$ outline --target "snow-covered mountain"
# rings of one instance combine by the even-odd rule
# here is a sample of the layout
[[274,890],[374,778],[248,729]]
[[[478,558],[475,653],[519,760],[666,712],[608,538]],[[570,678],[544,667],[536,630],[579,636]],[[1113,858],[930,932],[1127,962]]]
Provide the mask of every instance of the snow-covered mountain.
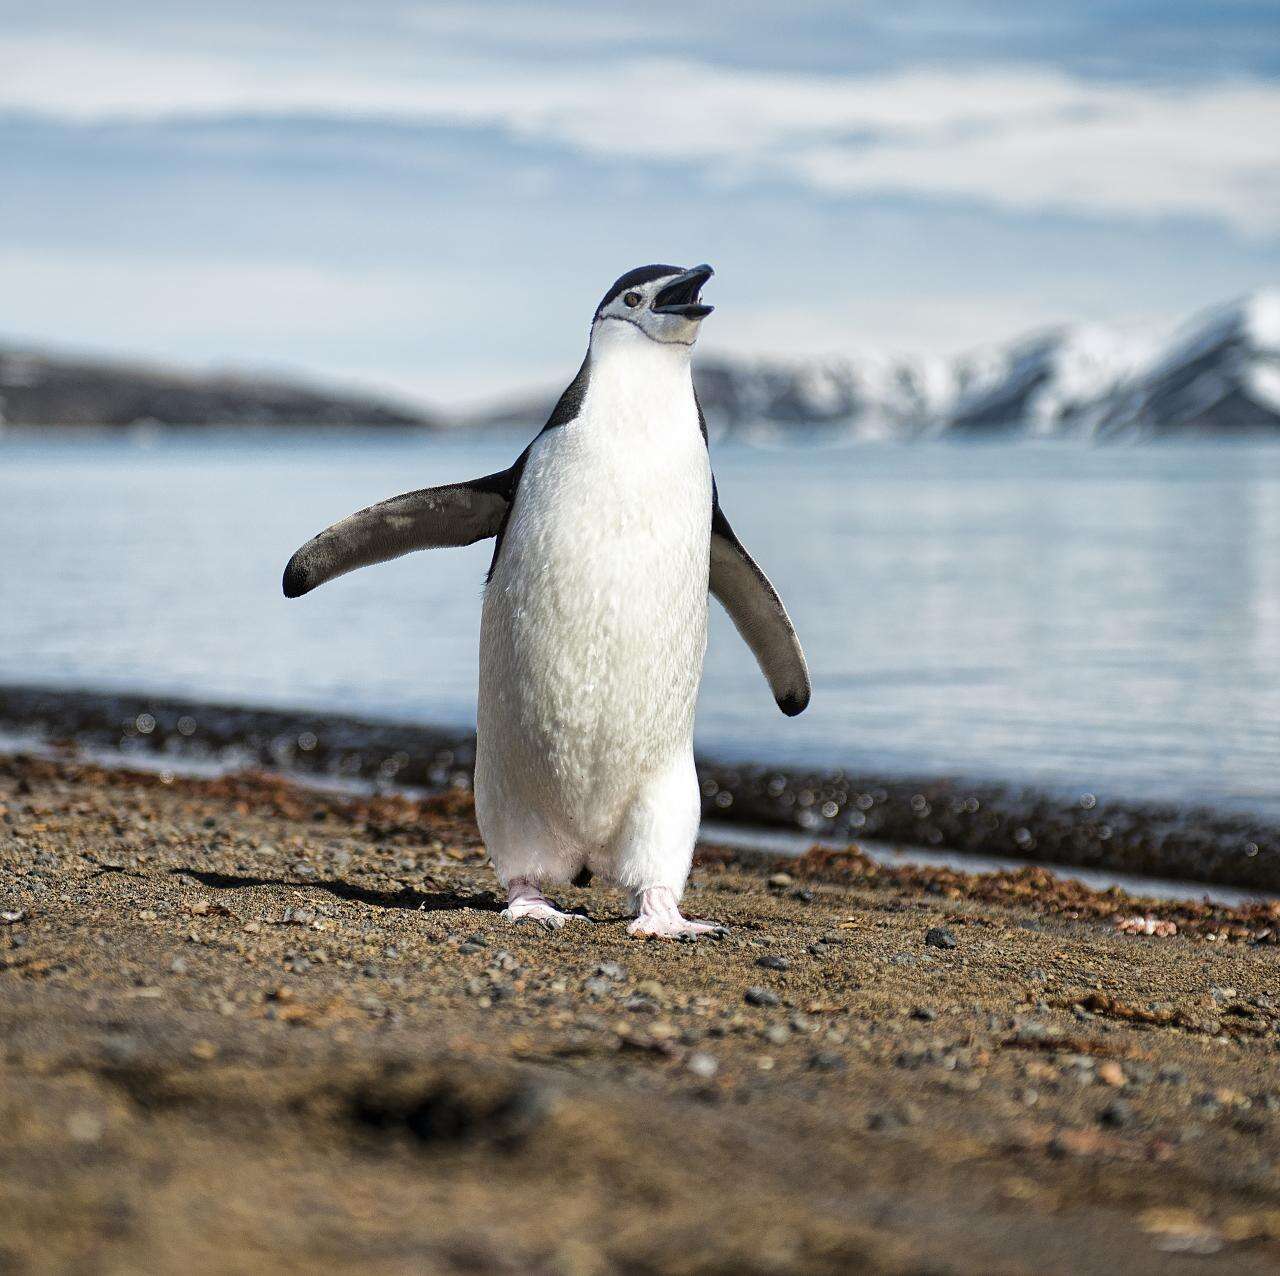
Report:
[[1207,313],[1182,330],[1168,346],[1139,368],[1109,397],[1095,427],[1103,435],[1167,436],[1189,434],[1280,434],[1280,290],[1261,291]]
[[[1043,331],[951,360],[860,355],[806,360],[756,359],[707,353],[695,362],[695,381],[711,432],[769,441],[791,438],[1049,437],[1150,438],[1193,435],[1280,434],[1280,290],[1271,288],[1200,314],[1173,333],[1084,325]],[[526,430],[547,419],[559,390],[532,394],[462,420],[369,392],[329,390],[276,377],[183,372],[0,347],[0,425],[130,424],[145,421],[193,425],[230,424],[516,425]]]
[[[868,357],[791,361],[707,355],[697,360],[695,378],[712,432],[775,439],[813,430],[859,438],[948,437],[1155,437],[1190,434],[1280,433],[1280,289],[1259,292],[1197,316],[1173,334],[1085,325],[1038,332],[1003,346],[982,349],[954,360]],[[514,403],[484,419],[524,424],[546,417],[554,400],[553,394]]]

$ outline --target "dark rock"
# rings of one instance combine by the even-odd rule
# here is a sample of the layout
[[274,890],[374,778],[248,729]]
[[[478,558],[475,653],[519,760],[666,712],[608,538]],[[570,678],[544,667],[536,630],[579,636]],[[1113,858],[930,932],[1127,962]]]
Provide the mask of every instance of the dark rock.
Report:
[[942,949],[955,949],[958,945],[958,938],[951,929],[944,927],[933,927],[926,932],[925,941],[926,946]]
[[812,1069],[817,1071],[832,1072],[843,1070],[846,1066],[845,1060],[837,1053],[830,1051],[816,1051],[809,1057],[808,1066]]
[[1118,1098],[1111,1101],[1101,1112],[1098,1119],[1104,1125],[1114,1128],[1121,1128],[1132,1124],[1135,1118],[1135,1113],[1132,1105],[1125,1099]]
[[756,959],[756,965],[766,969],[777,971],[786,971],[790,969],[790,963],[786,958],[771,954],[765,954]]
[[751,1005],[761,1007],[775,1007],[780,1005],[780,1000],[776,994],[767,988],[754,986],[747,989],[744,995],[745,1001]]

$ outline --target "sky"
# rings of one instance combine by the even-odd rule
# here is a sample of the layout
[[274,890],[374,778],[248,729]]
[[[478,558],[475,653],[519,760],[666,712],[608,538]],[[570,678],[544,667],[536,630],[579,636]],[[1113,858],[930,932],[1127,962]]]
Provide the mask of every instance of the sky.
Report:
[[842,3],[778,0],[430,4],[398,0],[224,0],[217,5],[151,0],[0,0],[0,341],[197,365],[280,371],[369,386],[458,411],[573,376],[597,299],[623,270],[651,261],[714,264],[705,348],[747,355],[950,354],[1062,322],[1168,323],[1280,278],[1280,26],[1274,2],[1186,0]]

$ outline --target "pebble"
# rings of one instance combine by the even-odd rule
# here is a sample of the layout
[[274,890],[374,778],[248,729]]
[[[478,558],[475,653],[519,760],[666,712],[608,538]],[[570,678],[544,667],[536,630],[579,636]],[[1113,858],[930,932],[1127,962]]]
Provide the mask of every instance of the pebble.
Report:
[[640,982],[636,987],[637,993],[644,997],[660,1000],[667,996],[667,990],[661,983],[655,980],[646,980]]
[[924,1006],[919,1006],[912,1009],[910,1018],[926,1022],[931,1022],[937,1019],[937,1012],[932,1007]]
[[933,927],[926,932],[925,941],[926,946],[944,949],[955,949],[958,945],[958,938],[950,928],[944,927]]
[[1107,1060],[1097,1065],[1096,1074],[1099,1080],[1112,1087],[1123,1087],[1126,1082],[1126,1076],[1122,1067],[1113,1060]]
[[761,1007],[775,1007],[780,1004],[780,1000],[776,994],[767,988],[756,986],[746,989],[744,996],[745,1001],[750,1005]]
[[766,954],[757,958],[755,964],[760,967],[776,971],[786,971],[790,969],[790,962],[782,956],[771,954]]
[[595,974],[608,980],[619,982],[625,981],[628,973],[625,967],[615,962],[601,962],[596,968]]
[[784,872],[779,872],[772,875],[768,878],[768,886],[781,889],[792,885],[794,879],[788,874]]
[[457,950],[460,954],[469,955],[481,951],[485,945],[481,943],[476,943],[469,940],[461,944]]
[[1099,1115],[1099,1120],[1102,1124],[1115,1128],[1119,1128],[1130,1125],[1133,1121],[1135,1114],[1132,1106],[1127,1100],[1116,1098],[1104,1107]]
[[612,981],[607,978],[599,976],[593,976],[584,981],[584,990],[589,996],[598,997],[606,995],[612,989]]
[[708,1080],[714,1077],[719,1069],[719,1062],[715,1057],[704,1052],[695,1052],[689,1056],[686,1066],[689,1071],[701,1079]]
[[830,1072],[843,1070],[846,1065],[844,1059],[837,1053],[830,1051],[816,1051],[809,1058],[808,1065],[812,1070]]
[[876,1110],[869,1115],[867,1124],[869,1129],[879,1131],[892,1131],[917,1122],[921,1117],[920,1109],[914,1104],[907,1102],[895,1108],[888,1108]]
[[763,1035],[766,1040],[775,1045],[785,1044],[790,1038],[791,1032],[785,1025],[775,1024],[765,1028]]

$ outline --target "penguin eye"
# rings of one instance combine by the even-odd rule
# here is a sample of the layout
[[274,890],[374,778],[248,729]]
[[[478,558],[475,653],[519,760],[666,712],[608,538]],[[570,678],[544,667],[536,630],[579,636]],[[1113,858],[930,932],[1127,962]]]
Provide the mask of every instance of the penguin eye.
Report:
[[640,293],[632,291],[625,294],[623,300],[628,307],[633,308],[640,304],[642,299]]

